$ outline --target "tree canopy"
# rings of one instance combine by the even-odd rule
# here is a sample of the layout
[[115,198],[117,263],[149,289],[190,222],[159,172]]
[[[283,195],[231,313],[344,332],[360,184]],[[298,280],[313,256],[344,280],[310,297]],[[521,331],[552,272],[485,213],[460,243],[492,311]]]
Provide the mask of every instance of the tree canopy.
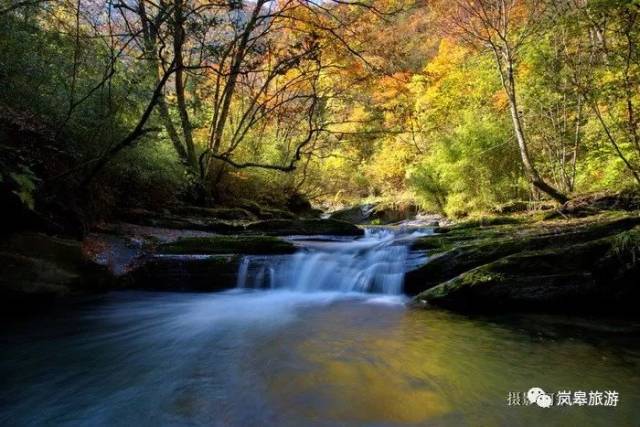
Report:
[[251,199],[277,205],[300,193],[322,206],[332,207],[370,200],[410,204],[456,217],[489,210],[512,200],[550,200],[562,203],[577,193],[640,186],[640,2],[633,0],[324,0],[203,1],[199,0],[2,0],[0,7],[0,159],[2,186],[30,210],[68,193],[79,195],[94,212],[123,205],[158,207],[181,199],[204,205],[224,204],[233,199]]

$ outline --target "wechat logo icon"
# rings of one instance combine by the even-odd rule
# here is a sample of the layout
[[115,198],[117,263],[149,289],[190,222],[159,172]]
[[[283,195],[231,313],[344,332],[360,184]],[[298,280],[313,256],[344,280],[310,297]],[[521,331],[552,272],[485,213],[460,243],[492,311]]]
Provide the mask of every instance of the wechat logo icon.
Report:
[[532,387],[527,393],[527,398],[532,405],[534,403],[543,408],[548,408],[552,406],[553,400],[551,396],[547,394],[539,387]]

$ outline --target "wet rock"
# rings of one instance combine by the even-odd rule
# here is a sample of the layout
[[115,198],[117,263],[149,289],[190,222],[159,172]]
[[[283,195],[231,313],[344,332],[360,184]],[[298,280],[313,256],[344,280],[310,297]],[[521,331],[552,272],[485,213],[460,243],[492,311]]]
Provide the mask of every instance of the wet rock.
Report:
[[233,208],[210,208],[195,206],[190,206],[186,205],[172,208],[171,211],[172,215],[191,217],[197,217],[222,220],[241,221],[253,221],[258,218],[252,213],[245,209],[237,207]]
[[242,225],[223,220],[206,217],[195,217],[181,216],[169,214],[161,214],[140,209],[131,209],[120,214],[121,219],[128,223],[147,226],[172,229],[189,230],[205,231],[223,234],[235,234],[240,232],[244,229]]
[[275,237],[267,236],[214,236],[212,237],[201,237],[183,238],[173,242],[159,245],[157,249],[158,253],[169,254],[283,254],[295,252],[295,246],[291,243]]
[[292,212],[287,210],[271,206],[263,205],[254,201],[241,199],[233,201],[234,206],[237,206],[250,212],[258,219],[295,219],[296,215]]
[[331,219],[349,222],[355,224],[363,224],[368,222],[372,219],[371,217],[376,204],[362,204],[343,209],[338,210],[331,213],[329,217]]
[[390,224],[402,221],[415,219],[419,212],[419,208],[414,205],[411,204],[407,205],[380,205],[375,207],[372,216],[372,223],[383,224]]
[[307,218],[318,218],[322,215],[323,211],[318,209],[314,209],[311,204],[307,197],[299,193],[295,193],[289,197],[287,201],[287,209],[291,212],[300,217]]
[[464,311],[488,311],[492,312],[517,311],[599,312],[630,313],[636,311],[635,303],[640,295],[640,289],[637,285],[637,278],[640,271],[640,226],[631,230],[583,243],[536,251],[526,251],[510,255],[465,272],[416,296],[416,301]]
[[635,189],[629,189],[616,192],[606,191],[583,195],[572,199],[559,208],[548,213],[545,217],[547,219],[573,217],[582,217],[592,215],[606,211],[635,211],[640,210],[640,192]]
[[235,287],[239,262],[239,257],[234,255],[225,256],[221,255],[206,256],[200,255],[154,255],[144,260],[139,267],[125,276],[122,280],[129,288],[168,291],[217,291]]
[[525,229],[520,230],[518,235],[516,227],[498,227],[473,230],[464,228],[441,235],[428,236],[420,239],[414,243],[414,249],[423,249],[435,256],[423,266],[407,273],[405,280],[405,292],[412,295],[430,288],[477,267],[518,252],[540,250],[557,247],[568,248],[573,244],[577,244],[612,235],[631,229],[640,223],[640,217],[624,217],[593,223],[573,225],[573,227],[565,226],[559,229],[540,228],[531,230],[527,234]]
[[3,272],[0,276],[0,298],[2,305],[13,309],[36,302],[43,302],[62,297],[95,293],[105,291],[114,285],[115,281],[108,269],[93,262],[84,251],[80,241],[49,236],[41,233],[18,233],[10,236],[0,244],[0,261],[3,267]]
[[396,223],[402,221],[415,219],[418,214],[419,210],[415,205],[399,205],[399,206],[371,203],[358,205],[336,211],[330,214],[329,218],[339,220],[350,222],[356,224],[379,224],[377,225]]
[[353,236],[363,235],[364,231],[356,226],[348,222],[330,219],[301,219],[297,220],[269,220],[256,222],[249,224],[246,228],[247,232],[254,233],[260,233],[270,235],[330,235]]

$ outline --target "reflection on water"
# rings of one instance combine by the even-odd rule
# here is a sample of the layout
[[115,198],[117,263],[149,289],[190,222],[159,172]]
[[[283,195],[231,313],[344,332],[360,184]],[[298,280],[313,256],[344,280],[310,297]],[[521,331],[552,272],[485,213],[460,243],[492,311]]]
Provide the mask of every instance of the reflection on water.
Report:
[[[174,294],[120,293],[62,314],[3,327],[3,344],[0,355],[0,425],[129,425],[288,426],[573,425],[636,425],[640,417],[640,351],[637,334],[626,325],[605,328],[598,323],[545,316],[491,320],[465,317],[440,311],[407,310],[399,297],[328,293],[299,293],[279,291],[233,292],[219,294]],[[549,391],[611,389],[619,391],[622,401],[616,408],[566,408],[510,407],[505,404],[508,391],[525,391],[535,385]]]

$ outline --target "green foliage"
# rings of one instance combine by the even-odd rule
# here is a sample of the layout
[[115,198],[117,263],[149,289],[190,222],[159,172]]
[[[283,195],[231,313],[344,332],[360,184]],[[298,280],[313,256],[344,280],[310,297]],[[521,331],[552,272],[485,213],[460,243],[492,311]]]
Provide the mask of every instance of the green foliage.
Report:
[[141,144],[122,153],[106,170],[100,185],[109,190],[112,194],[114,201],[129,206],[152,207],[161,207],[175,202],[189,189],[191,177],[177,158],[170,143],[166,141],[160,141],[152,144]]
[[[74,38],[73,18],[52,6],[51,10],[37,9],[0,15],[0,119],[2,176],[26,207],[38,209],[38,182],[55,182],[47,191],[60,191],[58,203],[49,193],[46,200],[75,210],[90,209],[101,215],[110,211],[116,206],[162,206],[172,202],[184,192],[188,179],[171,146],[162,140],[152,144],[149,140],[156,135],[152,132],[132,149],[123,151],[98,178],[88,199],[76,188],[91,164],[130,132],[137,122],[148,99],[153,79],[148,70],[133,61],[116,63],[111,78],[104,79],[110,75],[111,52],[105,44],[86,35],[88,29],[81,25],[78,41]],[[51,15],[56,16],[58,26],[52,26],[48,20]]]
[[628,259],[631,264],[635,265],[640,258],[640,228],[636,227],[628,231],[617,234],[614,238],[612,249],[613,253],[620,258]]
[[16,151],[7,146],[0,146],[0,185],[2,190],[10,192],[13,196],[17,198],[22,206],[30,210],[34,210],[37,187],[40,181],[29,165],[28,159],[26,159]]
[[22,173],[10,173],[9,176],[16,185],[17,189],[13,191],[19,198],[23,204],[27,206],[29,209],[33,210],[35,206],[34,194],[36,189],[36,183],[37,179],[31,170],[25,167],[24,167]]
[[451,216],[462,216],[475,211],[487,211],[499,204],[518,196],[524,190],[520,186],[522,181],[517,159],[517,154],[510,139],[507,126],[497,117],[491,114],[479,119],[476,113],[469,111],[463,115],[461,124],[443,136],[442,140],[434,143],[429,154],[409,172],[409,181],[417,196],[429,207],[437,209]]

